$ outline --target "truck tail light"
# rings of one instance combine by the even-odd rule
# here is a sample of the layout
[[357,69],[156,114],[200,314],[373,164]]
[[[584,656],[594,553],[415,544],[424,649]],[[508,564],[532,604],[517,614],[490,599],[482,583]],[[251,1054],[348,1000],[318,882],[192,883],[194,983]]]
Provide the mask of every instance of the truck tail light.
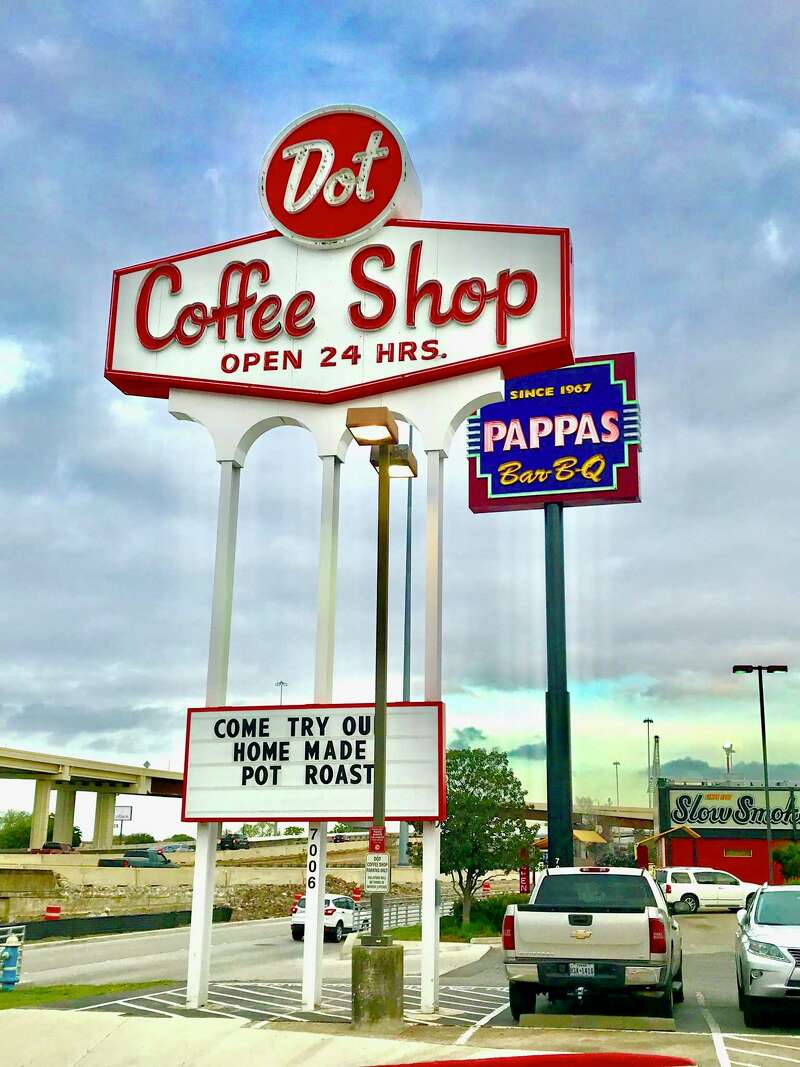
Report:
[[324,915],[329,917],[330,916],[334,915],[336,909],[332,907],[329,907],[324,909]]
[[515,939],[514,916],[504,916],[502,927],[502,948],[505,950],[515,950]]
[[664,923],[660,918],[651,917],[649,920],[649,949],[651,954],[665,954],[667,951],[666,931]]

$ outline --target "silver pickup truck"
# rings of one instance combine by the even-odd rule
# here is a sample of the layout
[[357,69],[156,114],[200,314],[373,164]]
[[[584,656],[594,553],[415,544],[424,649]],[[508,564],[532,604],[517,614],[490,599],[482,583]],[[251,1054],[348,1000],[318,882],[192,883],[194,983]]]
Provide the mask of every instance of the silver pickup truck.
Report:
[[651,999],[651,1014],[671,1018],[674,1003],[683,1001],[682,951],[680,930],[671,912],[687,910],[677,904],[669,907],[658,885],[646,871],[628,868],[582,867],[551,869],[540,877],[528,904],[508,906],[503,922],[502,937],[512,1016],[518,1020],[522,1014],[535,1013],[537,993],[546,994],[551,1000],[573,996],[582,1001],[588,994],[641,994]]

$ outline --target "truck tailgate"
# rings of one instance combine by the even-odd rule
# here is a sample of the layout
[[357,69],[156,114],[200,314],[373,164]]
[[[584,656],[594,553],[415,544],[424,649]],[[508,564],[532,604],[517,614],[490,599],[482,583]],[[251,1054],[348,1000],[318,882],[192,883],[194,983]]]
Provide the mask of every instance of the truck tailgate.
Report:
[[597,913],[533,910],[524,907],[517,910],[515,936],[517,957],[548,957],[578,959],[650,960],[649,916],[647,912]]

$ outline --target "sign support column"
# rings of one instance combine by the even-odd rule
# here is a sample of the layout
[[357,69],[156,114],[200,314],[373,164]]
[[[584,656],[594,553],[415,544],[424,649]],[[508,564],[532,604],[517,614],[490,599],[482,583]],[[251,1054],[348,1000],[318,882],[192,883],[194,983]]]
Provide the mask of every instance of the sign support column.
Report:
[[[235,461],[220,461],[220,484],[206,692],[206,706],[224,706],[227,696],[227,689],[240,476],[241,467]],[[217,843],[220,823],[198,823],[193,888],[187,983],[187,1007],[198,1008],[207,1003]]]
[[[441,700],[442,686],[442,583],[443,481],[445,452],[440,450],[427,452],[426,575],[424,698],[432,700]],[[423,827],[423,868],[421,932],[422,944],[421,973],[421,1011],[430,1015],[438,1011],[439,997],[439,919],[440,829],[435,822],[424,822]]]
[[[322,482],[317,627],[316,637],[314,701],[320,705],[332,702],[333,669],[335,640],[335,620],[341,461],[334,455],[322,456],[323,471]],[[306,895],[302,991],[303,1010],[312,1011],[322,1004],[322,966],[328,822],[320,822],[309,825],[308,847],[305,885]]]
[[548,866],[573,866],[570,702],[567,681],[563,519],[563,504],[549,503],[544,507],[545,539],[547,669],[546,715]]

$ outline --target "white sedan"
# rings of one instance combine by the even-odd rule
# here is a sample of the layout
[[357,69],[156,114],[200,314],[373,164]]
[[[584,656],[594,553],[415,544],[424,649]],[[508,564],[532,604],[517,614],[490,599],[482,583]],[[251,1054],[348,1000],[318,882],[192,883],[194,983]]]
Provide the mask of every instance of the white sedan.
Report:
[[[324,899],[323,917],[324,921],[324,936],[326,940],[341,942],[347,934],[363,928],[367,921],[365,916],[362,920],[360,906],[349,896],[336,896],[326,895]],[[302,897],[292,906],[291,917],[291,933],[294,940],[299,941],[304,938],[306,897]]]

